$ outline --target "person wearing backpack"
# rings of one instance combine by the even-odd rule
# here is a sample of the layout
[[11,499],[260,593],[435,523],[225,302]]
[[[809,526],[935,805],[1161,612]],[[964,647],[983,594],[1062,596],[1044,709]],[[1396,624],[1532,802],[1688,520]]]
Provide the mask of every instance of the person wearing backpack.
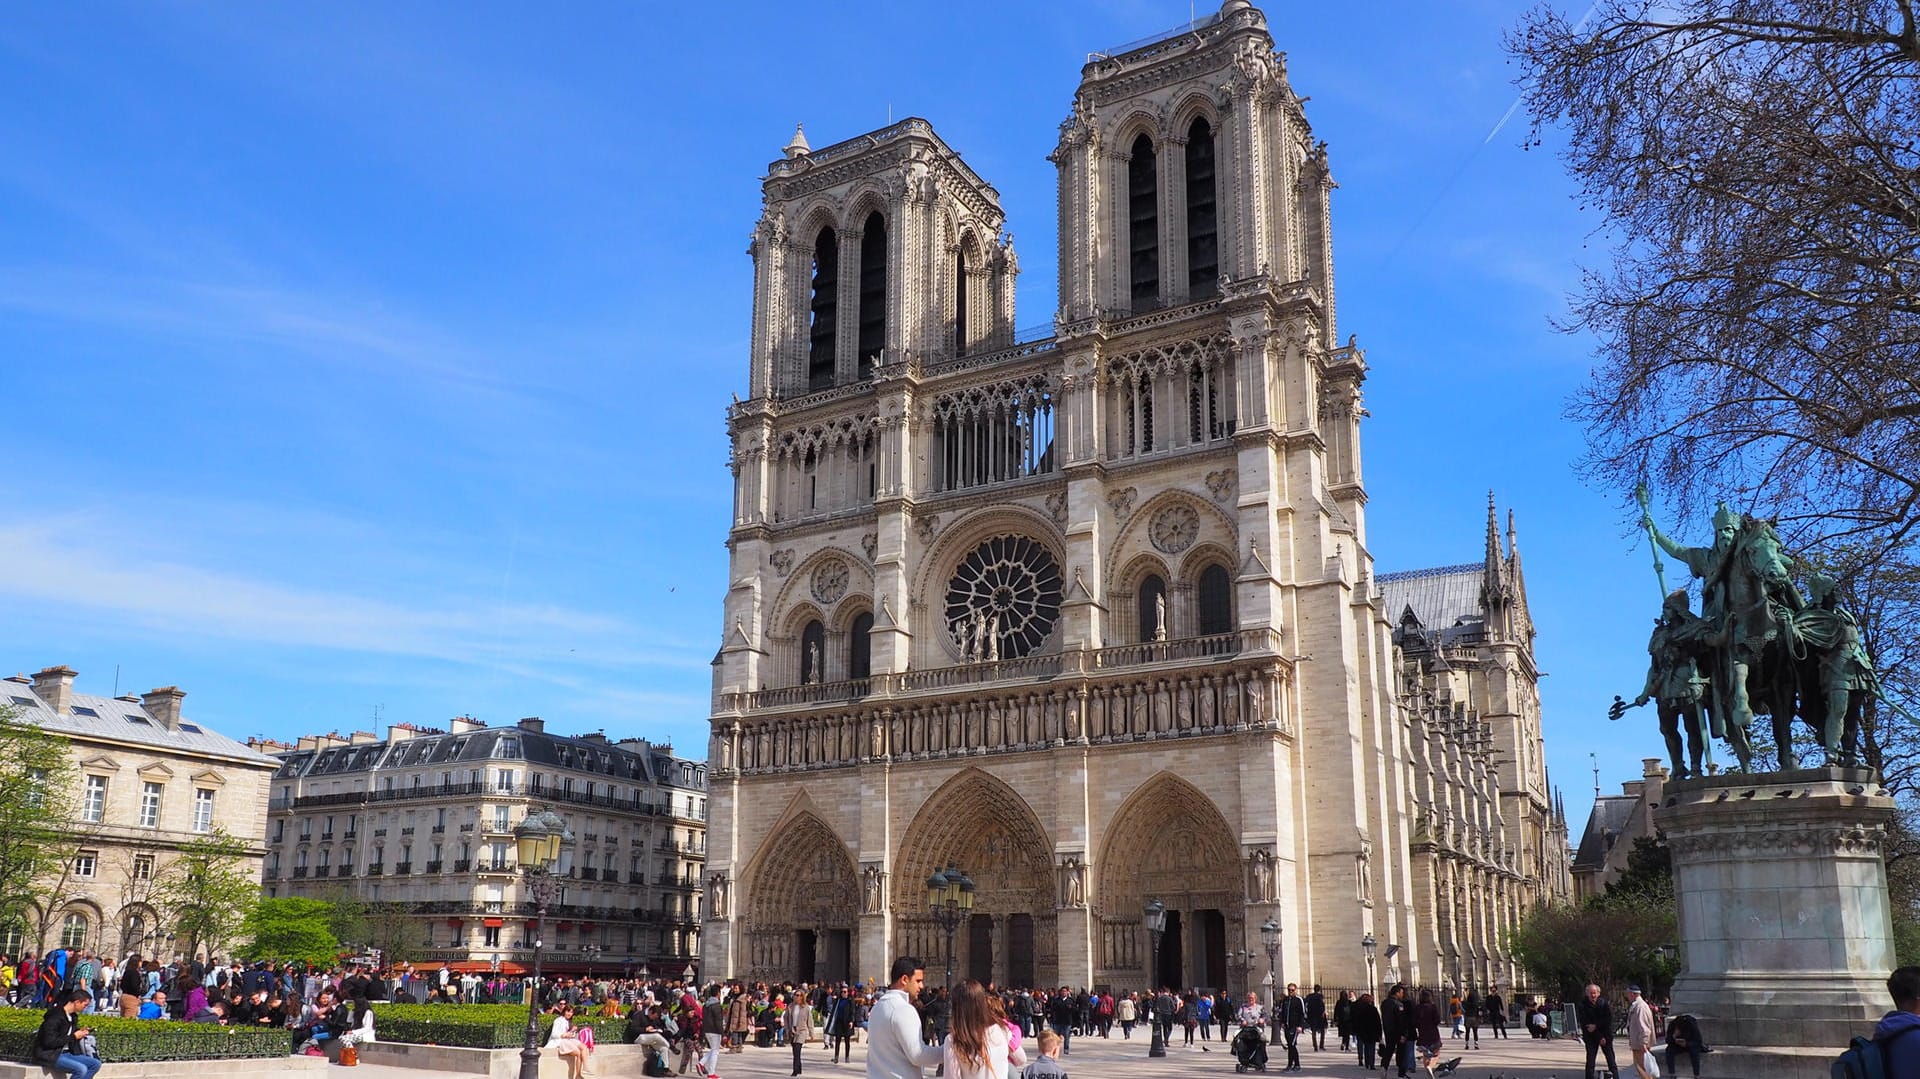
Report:
[[1855,1037],[1848,1048],[1831,1066],[1832,1079],[1920,1079],[1920,1039],[1911,1036],[1920,1026],[1920,966],[1907,966],[1895,970],[1886,983],[1895,1008],[1877,1024],[1873,1038]]

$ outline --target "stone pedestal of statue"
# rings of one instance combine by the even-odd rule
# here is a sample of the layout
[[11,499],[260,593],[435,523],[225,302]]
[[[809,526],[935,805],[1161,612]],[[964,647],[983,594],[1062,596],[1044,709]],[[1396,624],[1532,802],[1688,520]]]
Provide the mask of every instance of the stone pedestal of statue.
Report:
[[1724,775],[1669,782],[1653,817],[1672,851],[1683,971],[1673,987],[1673,1012],[1698,1016],[1709,1045],[1760,1051],[1778,1047],[1824,1047],[1831,1056],[1890,1009],[1884,982],[1895,964],[1883,845],[1895,808],[1872,771],[1828,767],[1767,774]]

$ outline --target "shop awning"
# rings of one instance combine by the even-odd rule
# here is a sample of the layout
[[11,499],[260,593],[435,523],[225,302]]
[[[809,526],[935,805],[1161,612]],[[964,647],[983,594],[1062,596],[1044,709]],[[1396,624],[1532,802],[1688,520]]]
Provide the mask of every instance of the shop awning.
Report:
[[[504,919],[491,917],[483,919],[483,926],[487,928],[502,928],[504,925]],[[457,920],[451,920],[455,926],[459,924]]]

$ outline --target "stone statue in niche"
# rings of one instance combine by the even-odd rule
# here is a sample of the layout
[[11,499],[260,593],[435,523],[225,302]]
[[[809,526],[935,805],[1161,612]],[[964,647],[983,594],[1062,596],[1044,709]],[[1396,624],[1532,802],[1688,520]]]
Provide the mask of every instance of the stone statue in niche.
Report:
[[1062,859],[1059,869],[1060,877],[1060,906],[1064,908],[1074,908],[1086,906],[1086,864],[1076,855],[1068,855]]
[[708,879],[708,917],[716,919],[724,919],[728,917],[729,886],[725,873],[714,873]]
[[808,645],[809,668],[807,677],[803,679],[803,684],[818,684],[824,682],[823,659],[823,651],[819,642],[815,641]]
[[1249,863],[1251,882],[1249,902],[1266,903],[1275,901],[1274,870],[1272,854],[1264,848],[1258,848],[1249,855]]
[[1247,725],[1253,727],[1264,726],[1267,718],[1265,688],[1261,681],[1255,680],[1248,685]]
[[1154,609],[1154,624],[1152,638],[1155,642],[1164,642],[1168,639],[1166,602],[1164,594],[1156,594]]
[[883,910],[886,873],[877,865],[867,865],[863,872],[863,905],[862,914],[880,914]]

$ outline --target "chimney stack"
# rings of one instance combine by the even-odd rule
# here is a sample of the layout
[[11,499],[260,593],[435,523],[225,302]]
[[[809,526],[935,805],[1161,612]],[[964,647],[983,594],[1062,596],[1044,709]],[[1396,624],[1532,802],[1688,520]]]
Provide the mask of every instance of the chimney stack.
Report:
[[527,717],[519,720],[517,726],[523,730],[535,733],[544,733],[544,720],[540,717]]
[[181,718],[181,702],[186,694],[175,686],[168,686],[151,690],[141,696],[142,705],[161,727],[169,731],[177,731]]
[[485,723],[470,716],[454,716],[450,722],[451,732],[455,734],[463,734],[487,728]]
[[73,683],[78,674],[72,668],[62,665],[43,669],[33,676],[32,691],[51,710],[58,715],[67,715],[71,700]]

